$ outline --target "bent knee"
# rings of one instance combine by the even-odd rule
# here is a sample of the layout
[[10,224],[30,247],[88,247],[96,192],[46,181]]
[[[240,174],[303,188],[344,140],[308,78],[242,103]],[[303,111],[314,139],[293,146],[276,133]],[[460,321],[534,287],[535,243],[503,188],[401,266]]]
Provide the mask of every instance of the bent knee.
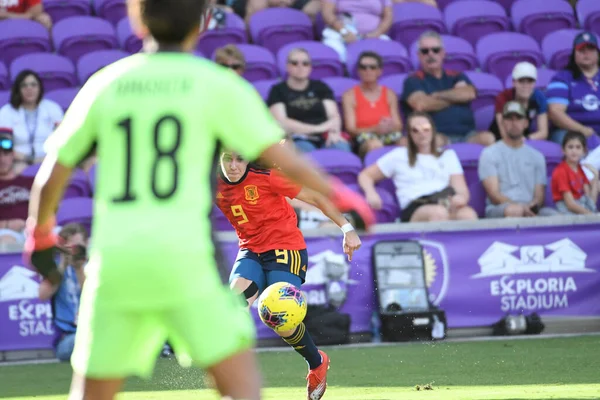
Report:
[[505,217],[523,217],[524,215],[524,209],[522,205],[518,204],[509,204],[505,209],[504,213]]
[[456,214],[456,219],[463,220],[474,220],[478,219],[478,216],[474,209],[469,206],[466,206],[459,209]]

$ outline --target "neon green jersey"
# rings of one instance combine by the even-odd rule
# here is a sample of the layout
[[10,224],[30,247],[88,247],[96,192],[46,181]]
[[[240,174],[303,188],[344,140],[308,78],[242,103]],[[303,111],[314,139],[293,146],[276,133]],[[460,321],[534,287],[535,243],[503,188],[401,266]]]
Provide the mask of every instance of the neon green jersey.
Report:
[[[283,133],[254,89],[231,71],[186,53],[160,53],[156,54],[137,54],[114,63],[92,76],[75,98],[60,126],[47,142],[47,153],[56,153],[59,163],[73,168],[95,147],[98,158],[92,239],[93,247],[89,268],[97,275],[100,288],[114,278],[129,286],[129,294],[151,302],[155,287],[170,288],[167,297],[190,297],[185,289],[175,288],[187,274],[199,291],[199,279],[211,284],[216,276],[214,265],[209,215],[213,202],[211,187],[215,175],[213,170],[219,143],[237,152],[246,159],[255,159],[268,147],[282,139]],[[108,292],[118,302],[126,300],[116,288]],[[147,284],[139,283],[144,275]],[[132,294],[135,284],[141,287]],[[173,280],[171,274],[180,275]]]

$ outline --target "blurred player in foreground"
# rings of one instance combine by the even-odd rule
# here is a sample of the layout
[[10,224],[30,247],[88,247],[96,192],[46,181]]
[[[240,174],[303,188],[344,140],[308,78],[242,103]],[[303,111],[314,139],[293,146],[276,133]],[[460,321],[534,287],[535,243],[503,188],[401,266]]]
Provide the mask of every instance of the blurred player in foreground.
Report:
[[[51,283],[57,283],[61,277],[54,260],[57,238],[52,232],[57,208],[73,168],[95,149],[99,160],[92,237],[93,242],[80,304],[79,323],[71,362],[74,370],[70,399],[112,400],[127,376],[149,377],[164,342],[168,339],[181,360],[208,369],[220,393],[232,399],[260,400],[260,376],[252,349],[256,336],[251,317],[239,305],[238,297],[222,285],[218,272],[209,216],[213,196],[211,189],[219,142],[248,158],[276,163],[295,181],[328,196],[341,211],[352,208],[344,196],[345,189],[331,184],[306,162],[287,148],[279,145],[282,132],[253,88],[231,72],[187,53],[194,49],[203,21],[208,20],[206,0],[131,0],[128,7],[134,30],[145,39],[146,54],[137,54],[114,63],[91,77],[78,94],[60,126],[47,143],[47,156],[37,176],[32,190],[27,225],[28,236],[24,256]],[[222,330],[222,318],[237,321],[228,330]],[[364,220],[371,222],[372,215],[367,213]]]
[[[315,206],[340,227],[344,233],[343,249],[351,261],[353,252],[360,247],[361,242],[353,227],[331,202],[323,196],[307,188],[303,188],[284,179],[276,170],[260,168],[245,161],[241,155],[230,151],[226,151],[221,154],[220,161],[221,168],[218,181],[216,201],[217,205],[234,227],[239,238],[240,249],[230,276],[230,284],[234,291],[243,294],[250,307],[266,287],[278,282],[286,282],[300,288],[305,280],[308,258],[305,240],[297,225],[297,218],[294,210],[285,198],[297,199]],[[325,352],[318,350],[302,322],[296,329],[277,333],[305,359],[309,366],[307,388],[309,400],[316,400],[322,397],[326,389],[326,379],[329,366],[329,357]]]

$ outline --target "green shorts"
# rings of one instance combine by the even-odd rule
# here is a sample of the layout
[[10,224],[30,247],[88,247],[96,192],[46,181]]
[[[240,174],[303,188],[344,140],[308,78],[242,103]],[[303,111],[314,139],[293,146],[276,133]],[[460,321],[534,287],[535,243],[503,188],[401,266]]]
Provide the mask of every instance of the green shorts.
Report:
[[[175,351],[181,364],[187,366],[191,364],[203,368],[210,367],[236,354],[253,347],[255,342],[255,326],[241,299],[227,288],[222,286],[208,294],[203,293],[198,297],[173,306],[160,308],[120,307],[97,301],[93,294],[85,293],[91,282],[86,282],[82,296],[74,350],[71,360],[74,371],[89,378],[102,379],[117,379],[135,375],[148,379],[152,374],[155,363],[164,344],[168,340]],[[236,321],[224,327],[223,321]]]

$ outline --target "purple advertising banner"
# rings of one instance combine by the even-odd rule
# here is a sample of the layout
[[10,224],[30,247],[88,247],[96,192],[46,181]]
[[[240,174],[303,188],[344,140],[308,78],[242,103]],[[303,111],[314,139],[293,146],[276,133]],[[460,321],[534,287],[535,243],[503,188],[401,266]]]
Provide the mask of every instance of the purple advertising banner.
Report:
[[[599,224],[585,225],[442,232],[423,232],[379,234],[363,237],[363,245],[350,262],[343,256],[341,238],[328,237],[308,239],[309,263],[304,291],[310,304],[323,304],[327,302],[327,269],[343,270],[342,277],[336,281],[347,289],[347,296],[339,310],[351,315],[351,332],[367,332],[371,330],[370,321],[375,302],[372,266],[372,248],[378,241],[418,240],[425,250],[426,279],[432,302],[445,310],[450,328],[490,326],[507,313],[538,313],[542,316],[600,316],[600,248],[598,244]],[[53,337],[50,305],[36,300],[39,283],[34,273],[22,267],[20,254],[0,254],[0,350],[43,348],[50,348]],[[224,242],[223,249],[231,266],[238,251],[237,242]],[[260,338],[276,337],[269,329],[260,323],[255,308],[252,308]]]

